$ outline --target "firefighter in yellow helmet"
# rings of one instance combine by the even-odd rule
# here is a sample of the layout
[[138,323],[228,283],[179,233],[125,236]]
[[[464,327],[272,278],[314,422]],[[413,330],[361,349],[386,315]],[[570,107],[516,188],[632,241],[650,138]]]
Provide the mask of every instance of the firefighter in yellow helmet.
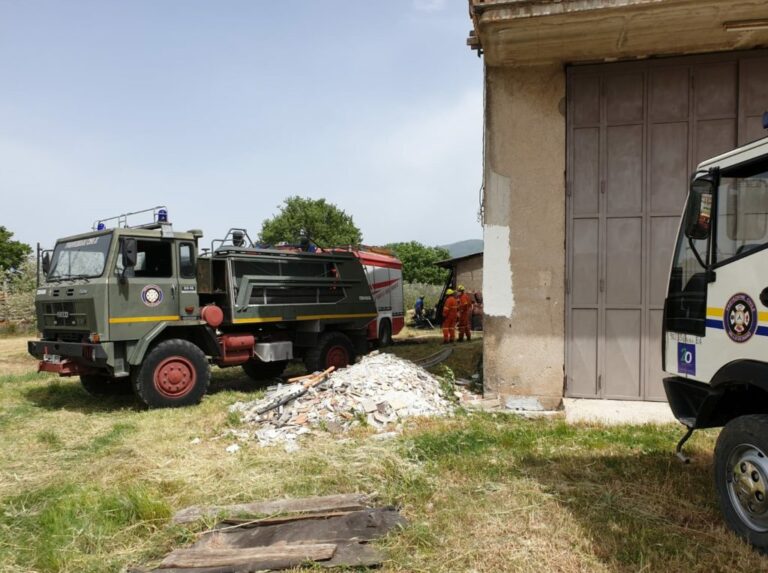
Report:
[[471,341],[471,321],[473,304],[470,296],[466,293],[463,285],[458,285],[458,341],[463,342],[465,335],[467,341]]
[[455,342],[455,330],[457,318],[458,301],[453,290],[449,288],[446,292],[446,297],[443,306],[442,312],[443,318],[442,322],[443,338],[443,343],[446,344]]

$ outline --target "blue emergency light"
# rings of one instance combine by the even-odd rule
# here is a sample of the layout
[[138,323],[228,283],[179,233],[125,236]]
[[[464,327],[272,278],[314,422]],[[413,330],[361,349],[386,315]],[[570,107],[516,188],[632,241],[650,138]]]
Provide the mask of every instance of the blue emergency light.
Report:
[[105,230],[106,229],[106,225],[102,222],[98,222],[97,229],[97,231]]
[[157,222],[162,223],[167,223],[168,221],[168,214],[166,209],[160,209],[157,214]]

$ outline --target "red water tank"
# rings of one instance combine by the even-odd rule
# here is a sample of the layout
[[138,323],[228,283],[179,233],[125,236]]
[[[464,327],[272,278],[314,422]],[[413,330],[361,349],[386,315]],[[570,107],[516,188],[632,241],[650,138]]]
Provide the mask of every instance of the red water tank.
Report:
[[204,306],[201,311],[201,318],[211,326],[211,327],[216,328],[221,325],[224,319],[224,315],[221,308],[213,304]]
[[227,353],[252,349],[255,343],[255,336],[248,334],[226,334],[221,337],[222,344]]

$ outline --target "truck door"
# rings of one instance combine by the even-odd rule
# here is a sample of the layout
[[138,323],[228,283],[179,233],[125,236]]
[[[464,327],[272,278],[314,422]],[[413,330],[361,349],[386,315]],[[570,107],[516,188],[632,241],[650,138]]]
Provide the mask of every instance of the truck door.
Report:
[[109,299],[110,313],[110,339],[115,340],[134,340],[142,337],[160,322],[179,320],[179,288],[178,279],[175,272],[175,241],[168,239],[140,238],[136,238],[137,261],[136,267],[123,269],[122,258],[118,254],[114,272],[115,278]]
[[178,313],[182,320],[197,318],[199,315],[199,300],[197,291],[196,268],[196,246],[194,242],[190,241],[180,241],[178,244]]

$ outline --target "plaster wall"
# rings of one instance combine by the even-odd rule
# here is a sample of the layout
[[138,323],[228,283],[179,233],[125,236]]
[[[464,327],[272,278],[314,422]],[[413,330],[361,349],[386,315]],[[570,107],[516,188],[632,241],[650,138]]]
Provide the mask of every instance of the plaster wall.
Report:
[[558,407],[562,402],[564,371],[565,176],[565,98],[566,92],[565,71],[561,65],[486,68],[486,134],[484,250],[484,378],[486,394],[499,395],[509,408],[546,409]]

